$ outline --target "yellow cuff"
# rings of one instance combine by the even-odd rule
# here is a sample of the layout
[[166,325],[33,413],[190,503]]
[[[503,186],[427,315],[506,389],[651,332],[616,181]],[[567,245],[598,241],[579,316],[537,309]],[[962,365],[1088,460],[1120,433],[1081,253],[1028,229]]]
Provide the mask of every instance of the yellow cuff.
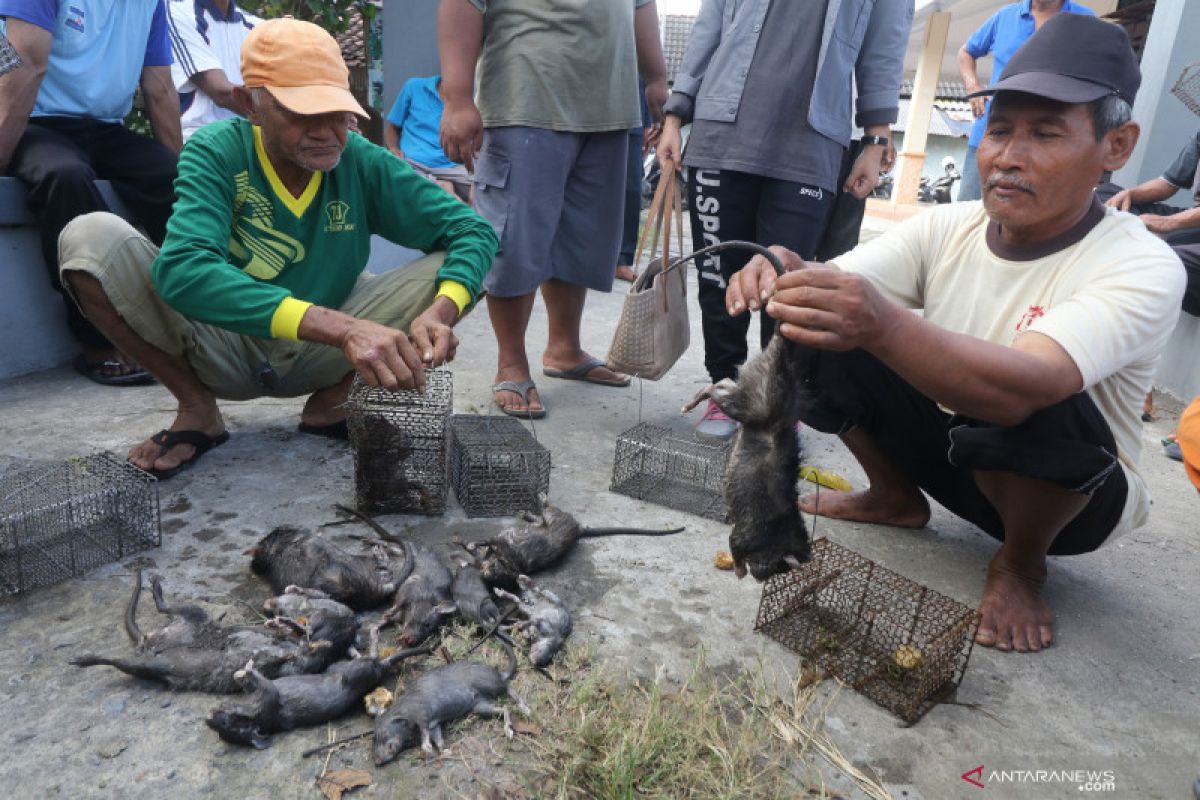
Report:
[[439,285],[437,296],[445,296],[454,302],[459,312],[460,316],[470,304],[473,298],[469,290],[464,286],[454,281],[444,280]]
[[293,297],[287,297],[282,300],[272,316],[270,327],[270,333],[273,338],[287,339],[295,341],[299,341],[298,329],[303,316],[313,304],[309,302],[299,300]]

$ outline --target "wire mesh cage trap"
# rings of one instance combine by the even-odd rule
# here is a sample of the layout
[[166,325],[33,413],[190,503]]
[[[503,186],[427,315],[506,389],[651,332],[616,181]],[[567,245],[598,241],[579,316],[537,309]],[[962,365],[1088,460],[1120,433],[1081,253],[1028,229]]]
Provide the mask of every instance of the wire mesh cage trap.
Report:
[[1190,110],[1200,116],[1200,62],[1195,62],[1185,67],[1171,90],[1174,95]]
[[451,435],[450,480],[458,499],[468,517],[506,516],[540,509],[538,495],[548,493],[551,465],[551,455],[516,418],[460,414],[451,416],[450,425]]
[[692,432],[682,433],[665,427],[643,422],[621,434],[617,440],[610,490],[616,493],[724,522],[728,522],[728,511],[724,497],[725,473],[731,447],[731,442],[702,438]]
[[347,402],[347,422],[350,442],[354,453],[356,500],[360,509],[377,513],[411,513],[435,515],[445,512],[448,483],[447,442],[448,422],[452,406],[453,382],[450,371],[435,369],[425,371],[427,388],[423,394],[413,391],[391,391],[370,386],[355,376]]
[[161,545],[161,533],[157,481],[145,472],[103,453],[62,462],[39,463],[12,470],[0,478],[0,595],[14,595],[64,580],[140,551]]
[[936,703],[949,697],[961,682],[972,648],[979,615],[975,610],[898,574],[824,538],[815,541],[812,561],[795,570],[774,576],[765,583],[755,627],[906,721],[914,724]]
[[21,57],[5,36],[3,32],[0,32],[0,75],[4,75],[17,69],[23,63]]

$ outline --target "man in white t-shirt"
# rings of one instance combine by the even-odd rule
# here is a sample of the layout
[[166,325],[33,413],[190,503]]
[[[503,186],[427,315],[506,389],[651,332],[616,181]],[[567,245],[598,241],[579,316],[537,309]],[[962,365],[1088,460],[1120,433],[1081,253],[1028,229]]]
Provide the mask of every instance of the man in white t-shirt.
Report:
[[252,28],[262,20],[238,7],[234,0],[171,0],[168,4],[170,34],[175,61],[172,67],[172,77],[180,97],[182,133],[185,141],[196,130],[209,123],[243,114],[233,97],[233,87],[243,83],[240,71],[240,52],[242,43]]
[[807,265],[789,251],[778,251],[789,271],[780,278],[758,257],[732,280],[726,298],[731,315],[761,306],[781,323],[779,332],[814,360],[813,379],[802,391],[800,419],[820,431],[838,433],[866,471],[871,486],[858,493],[824,493],[800,502],[803,509],[843,519],[921,528],[931,515],[925,493],[1002,542],[983,587],[977,644],[1030,652],[1051,645],[1053,616],[1040,591],[1046,579],[1046,556],[1089,552],[1147,521],[1149,496],[1137,469],[1140,447],[1140,405],[1178,314],[1184,283],[1183,269],[1169,248],[1134,217],[1100,205],[1091,192],[1102,172],[1123,166],[1140,134],[1129,113],[1141,76],[1124,30],[1091,17],[1061,14],[1051,19],[1013,56],[997,84],[982,92],[995,95],[979,158],[984,201],[948,205],[926,212],[825,265]]

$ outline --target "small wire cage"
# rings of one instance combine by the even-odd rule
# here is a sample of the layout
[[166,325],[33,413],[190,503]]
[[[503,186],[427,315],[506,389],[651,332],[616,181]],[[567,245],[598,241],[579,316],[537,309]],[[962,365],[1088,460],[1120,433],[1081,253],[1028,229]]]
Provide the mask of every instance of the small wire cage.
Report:
[[7,39],[2,31],[0,34],[0,76],[13,71],[20,67],[23,62],[19,54]]
[[913,725],[935,704],[950,697],[961,682],[971,653],[978,617],[976,610],[916,583],[824,538],[815,541],[812,561],[795,570],[771,577],[764,586],[755,628]]
[[731,442],[702,438],[691,432],[683,433],[661,426],[643,422],[621,434],[617,440],[610,490],[630,497],[728,523],[728,511],[724,497],[725,473],[731,447]]
[[451,439],[450,474],[455,493],[468,517],[510,516],[523,511],[535,511],[541,507],[538,496],[549,492],[551,455],[516,418],[459,414],[450,419]]
[[0,595],[15,595],[65,580],[162,543],[157,482],[152,476],[105,453],[53,463],[38,463],[14,469],[0,478]]
[[1195,62],[1185,67],[1171,90],[1174,95],[1190,110],[1200,116],[1200,62]]
[[453,380],[449,370],[426,370],[426,392],[392,391],[370,386],[355,376],[347,402],[347,422],[350,442],[354,453],[356,500],[360,509],[375,513],[409,513],[436,515],[445,512],[448,486],[447,437],[449,416],[452,406]]

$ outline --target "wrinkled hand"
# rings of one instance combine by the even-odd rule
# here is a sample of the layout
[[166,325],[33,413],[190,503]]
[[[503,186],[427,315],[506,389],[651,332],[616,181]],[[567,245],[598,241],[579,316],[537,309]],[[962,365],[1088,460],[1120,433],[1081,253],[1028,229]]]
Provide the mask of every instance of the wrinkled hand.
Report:
[[767,313],[780,322],[779,333],[790,340],[807,346],[836,351],[844,351],[862,347],[868,349],[886,336],[897,321],[897,315],[909,312],[884,298],[872,284],[860,275],[826,267],[810,267],[803,270],[787,273],[776,281],[774,292],[766,306]]
[[975,118],[983,117],[986,112],[986,98],[982,97],[974,97],[969,100],[971,110]]
[[1123,211],[1129,211],[1132,204],[1132,192],[1128,189],[1123,189],[1114,195],[1105,202],[1107,206],[1116,208]]
[[436,367],[450,361],[455,357],[459,339],[453,332],[451,324],[457,317],[457,308],[448,298],[438,297],[430,307],[413,321],[410,326],[409,337],[425,367]]
[[404,332],[369,320],[355,320],[342,337],[340,347],[355,370],[372,387],[381,387],[394,391],[402,389],[424,392],[425,388],[424,365],[418,352]]
[[679,116],[668,114],[663,123],[657,147],[656,154],[660,168],[665,169],[669,162],[677,171],[682,168],[682,141],[681,132],[682,122]]
[[883,162],[887,148],[876,145],[865,146],[857,158],[843,187],[843,191],[848,192],[858,199],[865,199],[878,183]]
[[647,83],[645,91],[645,98],[653,120],[655,127],[661,127],[664,121],[663,108],[669,97],[670,91],[666,78],[665,77]]
[[1178,227],[1173,217],[1168,215],[1150,214],[1143,214],[1139,217],[1149,231],[1160,234],[1174,231]]
[[[774,268],[769,261],[760,255],[755,255],[743,269],[733,275],[729,281],[726,293],[726,304],[728,312],[731,316],[738,316],[747,310],[756,311],[770,298],[775,289],[777,275]],[[768,249],[778,257],[788,272],[805,268],[806,264],[797,254],[781,246],[773,246]]]
[[475,156],[482,146],[483,136],[483,126],[480,113],[472,100],[446,103],[442,116],[440,132],[440,144],[447,157],[452,161],[463,164],[473,174]]

